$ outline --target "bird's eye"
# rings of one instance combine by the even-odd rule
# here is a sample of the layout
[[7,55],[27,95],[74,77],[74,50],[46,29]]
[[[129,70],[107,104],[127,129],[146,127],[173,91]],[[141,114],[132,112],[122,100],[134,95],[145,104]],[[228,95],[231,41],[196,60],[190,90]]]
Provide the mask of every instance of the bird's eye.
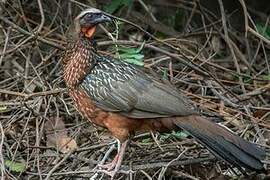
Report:
[[90,14],[87,15],[88,18],[92,18],[94,16],[92,13]]

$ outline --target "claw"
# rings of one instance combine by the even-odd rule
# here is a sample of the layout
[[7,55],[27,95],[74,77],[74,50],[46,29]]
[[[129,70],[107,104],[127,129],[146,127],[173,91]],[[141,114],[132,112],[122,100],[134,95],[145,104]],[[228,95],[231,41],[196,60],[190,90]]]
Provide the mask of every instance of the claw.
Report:
[[116,175],[118,171],[114,170],[111,171],[110,169],[110,171],[106,170],[99,170],[99,172],[101,172],[105,174],[106,174],[112,178],[110,179],[113,179],[115,175]]
[[118,144],[119,149],[118,147],[118,152],[116,156],[114,158],[112,162],[104,165],[98,165],[100,169],[99,172],[102,172],[108,175],[112,178],[119,172],[122,162],[124,154],[128,141],[127,139],[126,141],[121,144],[118,140],[119,143]]
[[114,169],[117,163],[118,157],[118,153],[114,158],[112,162],[106,164],[102,164],[98,165],[98,167],[104,170],[105,169],[108,171],[110,171]]
[[128,171],[124,170],[117,170],[113,169],[115,170],[109,170],[111,171],[105,170],[98,170],[98,172],[102,172],[102,173],[106,174],[111,177],[112,180],[116,174],[119,173],[126,174],[135,173],[135,172],[131,170],[126,170]]

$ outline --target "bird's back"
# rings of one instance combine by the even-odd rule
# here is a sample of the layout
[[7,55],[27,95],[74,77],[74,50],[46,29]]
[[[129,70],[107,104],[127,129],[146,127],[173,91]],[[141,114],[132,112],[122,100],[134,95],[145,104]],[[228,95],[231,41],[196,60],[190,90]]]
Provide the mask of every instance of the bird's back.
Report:
[[190,101],[181,95],[180,92],[173,87],[166,84],[151,75],[146,73],[139,67],[111,57],[103,57],[95,54],[96,64],[86,76],[80,86],[87,92],[89,96],[95,103],[99,107],[104,110],[115,112],[117,111],[128,117],[135,118],[145,118],[168,117],[179,115],[187,115],[196,113],[195,108],[191,105]]

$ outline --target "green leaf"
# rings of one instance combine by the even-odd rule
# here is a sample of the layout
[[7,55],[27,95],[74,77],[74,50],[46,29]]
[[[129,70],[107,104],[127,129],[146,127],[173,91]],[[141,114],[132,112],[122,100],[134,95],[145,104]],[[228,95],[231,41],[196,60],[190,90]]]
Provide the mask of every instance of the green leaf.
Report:
[[252,78],[251,73],[252,72],[248,71],[246,73],[242,75],[242,78],[244,83],[248,83],[252,81]]
[[166,133],[161,135],[160,138],[161,141],[164,141],[168,139],[173,137],[180,138],[185,138],[189,136],[189,133],[185,131],[172,131],[172,133]]
[[112,0],[111,3],[110,3],[104,7],[104,10],[109,13],[111,14],[113,13],[120,8],[124,6],[128,6],[129,7],[131,6],[133,1],[131,0]]
[[0,106],[0,113],[5,112],[8,110],[7,106]]
[[174,136],[177,138],[184,138],[188,137],[189,134],[187,132],[183,131],[176,131],[178,132],[173,131],[172,134]]
[[265,27],[266,26],[261,23],[257,23],[259,24],[256,24],[256,27],[259,33],[266,38],[270,40],[270,27],[269,26]]
[[143,62],[144,55],[140,53],[142,49],[144,46],[145,42],[143,42],[139,48],[135,48],[125,47],[121,46],[123,47],[118,47],[118,49],[117,50],[121,60],[126,61],[126,62],[140,66],[144,66],[144,60]]
[[118,49],[119,53],[133,54],[137,53],[137,49],[135,48],[120,47],[119,47]]
[[135,60],[133,59],[124,59],[125,62],[126,60],[126,62],[140,66],[144,66],[144,62]]
[[266,75],[264,75],[263,78],[265,80],[270,80],[270,74]]
[[151,138],[146,138],[142,140],[142,143],[147,143],[151,142]]
[[142,61],[144,57],[144,55],[140,54],[120,54],[120,57],[123,59],[127,58],[128,59],[133,59]]
[[26,169],[26,167],[24,163],[11,161],[9,160],[5,160],[5,166],[11,170],[12,171],[20,173],[25,171]]
[[168,71],[167,70],[163,70],[163,74],[162,78],[168,80]]
[[250,83],[248,82],[252,81],[252,78],[249,74],[251,73],[247,73],[245,74],[244,74],[240,76],[237,74],[233,75],[233,80],[235,80],[239,81],[240,77],[242,77],[242,78],[245,84],[246,83]]
[[161,134],[160,139],[162,141],[164,141],[171,137],[171,134],[167,133],[163,134]]

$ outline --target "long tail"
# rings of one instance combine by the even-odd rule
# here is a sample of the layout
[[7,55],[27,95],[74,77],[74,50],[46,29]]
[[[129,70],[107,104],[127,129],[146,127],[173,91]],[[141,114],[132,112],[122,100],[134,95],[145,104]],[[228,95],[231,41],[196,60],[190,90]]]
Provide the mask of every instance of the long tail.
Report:
[[217,156],[221,158],[229,163],[238,167],[242,167],[259,172],[264,172],[265,170],[261,161],[265,156],[265,151],[257,146],[245,140],[226,129],[202,117],[192,115],[194,116],[182,117],[178,117],[174,119],[174,124],[179,127],[187,131],[202,144]]

